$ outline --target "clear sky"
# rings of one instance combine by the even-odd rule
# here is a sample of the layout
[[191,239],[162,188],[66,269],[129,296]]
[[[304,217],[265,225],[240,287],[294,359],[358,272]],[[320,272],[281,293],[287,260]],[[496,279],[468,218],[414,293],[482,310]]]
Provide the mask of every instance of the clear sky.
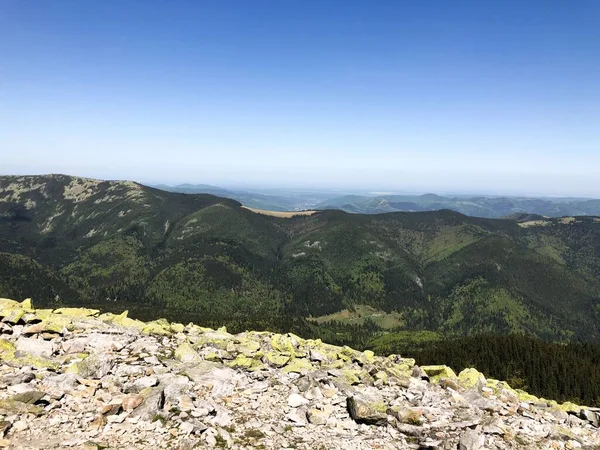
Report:
[[426,0],[211,1],[45,0],[0,0],[0,173],[64,173],[102,178],[134,179],[145,182],[186,182],[231,185],[363,188],[379,190],[600,196],[600,0],[500,0],[496,1]]

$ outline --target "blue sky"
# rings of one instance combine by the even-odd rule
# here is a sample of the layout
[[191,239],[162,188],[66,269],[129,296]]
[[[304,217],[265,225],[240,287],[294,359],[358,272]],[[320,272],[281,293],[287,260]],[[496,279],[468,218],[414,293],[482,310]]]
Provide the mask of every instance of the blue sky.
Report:
[[149,1],[44,1],[0,0],[0,173],[65,173],[103,178],[133,179],[145,182],[189,182],[236,186],[327,187],[430,192],[600,196],[600,2],[595,0],[415,1]]

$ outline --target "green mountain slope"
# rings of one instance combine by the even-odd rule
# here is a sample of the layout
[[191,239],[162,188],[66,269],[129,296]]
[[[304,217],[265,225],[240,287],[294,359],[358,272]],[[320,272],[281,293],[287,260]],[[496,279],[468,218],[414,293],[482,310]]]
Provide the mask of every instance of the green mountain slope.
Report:
[[[128,308],[142,319],[164,315],[179,321],[193,321],[215,326],[225,323],[234,329],[271,328],[320,335],[331,333],[330,340],[354,340],[383,333],[378,317],[393,317],[392,330],[428,330],[449,334],[468,335],[493,332],[527,332],[544,338],[598,340],[600,333],[600,220],[590,217],[550,219],[534,216],[517,216],[509,220],[468,217],[452,211],[359,215],[331,210],[287,219],[252,213],[235,201],[209,195],[171,193],[129,182],[107,182],[57,175],[28,177],[0,177],[0,297],[34,297],[38,304],[85,304],[113,310]],[[365,311],[372,311],[374,320],[353,320]]]

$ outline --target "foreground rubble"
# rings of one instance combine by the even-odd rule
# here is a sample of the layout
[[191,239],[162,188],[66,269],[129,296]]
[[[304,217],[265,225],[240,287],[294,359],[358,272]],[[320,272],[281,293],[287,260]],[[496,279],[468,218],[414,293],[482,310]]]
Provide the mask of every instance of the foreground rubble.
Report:
[[164,320],[145,323],[126,317],[85,309],[34,310],[28,300],[20,303],[0,298],[0,448],[39,449],[68,448],[92,450],[103,448],[135,449],[250,448],[275,449],[509,449],[540,448],[557,449],[600,448],[597,411],[570,404],[559,405],[512,389],[504,383],[486,379],[472,368],[457,374],[445,366],[417,367],[414,361],[394,355],[385,358],[294,336],[252,331],[231,336],[225,329],[213,330],[193,325],[171,324]]

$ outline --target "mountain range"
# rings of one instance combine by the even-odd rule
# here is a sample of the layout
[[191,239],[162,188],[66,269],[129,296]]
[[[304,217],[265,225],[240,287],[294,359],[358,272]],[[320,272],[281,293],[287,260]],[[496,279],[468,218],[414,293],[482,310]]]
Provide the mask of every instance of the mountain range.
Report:
[[401,211],[411,212],[432,211],[444,209],[449,209],[466,215],[489,218],[499,218],[521,213],[537,214],[550,217],[600,215],[600,200],[594,199],[570,198],[501,197],[481,196],[458,196],[446,197],[434,194],[423,195],[402,195],[370,196],[350,195],[329,199],[315,205],[315,209],[339,209],[353,213],[372,214]]
[[233,330],[255,329],[292,330],[305,334],[323,336],[334,342],[351,341],[366,332],[370,337],[391,331],[420,330],[458,335],[485,333],[524,333],[549,339],[598,341],[600,325],[600,218],[588,217],[547,218],[529,214],[503,219],[474,218],[450,210],[364,215],[331,210],[283,218],[252,212],[236,201],[211,195],[172,193],[131,182],[103,181],[60,175],[48,176],[0,176],[0,297],[16,298],[33,297],[39,306],[82,305],[117,311],[127,308],[142,319],[164,316],[174,320],[212,325],[226,324]]
[[251,208],[279,211],[339,209],[350,213],[367,214],[376,214],[390,212],[418,212],[448,209],[470,216],[490,218],[501,218],[524,213],[536,214],[549,217],[600,215],[600,200],[596,199],[569,197],[534,197],[480,196],[467,195],[455,196],[443,196],[435,194],[411,195],[373,195],[363,191],[356,191],[356,194],[340,196],[331,191],[282,189],[252,190],[230,189],[201,184],[183,184],[172,186],[162,184],[152,186],[166,191],[192,194],[203,193],[234,199]]
[[259,191],[236,189],[226,189],[215,186],[203,184],[191,184],[187,183],[174,186],[170,186],[162,184],[151,186],[153,187],[171,192],[191,194],[208,194],[233,199],[248,207],[258,209],[276,211],[291,211],[309,209],[335,195],[333,192],[304,189],[263,189]]

